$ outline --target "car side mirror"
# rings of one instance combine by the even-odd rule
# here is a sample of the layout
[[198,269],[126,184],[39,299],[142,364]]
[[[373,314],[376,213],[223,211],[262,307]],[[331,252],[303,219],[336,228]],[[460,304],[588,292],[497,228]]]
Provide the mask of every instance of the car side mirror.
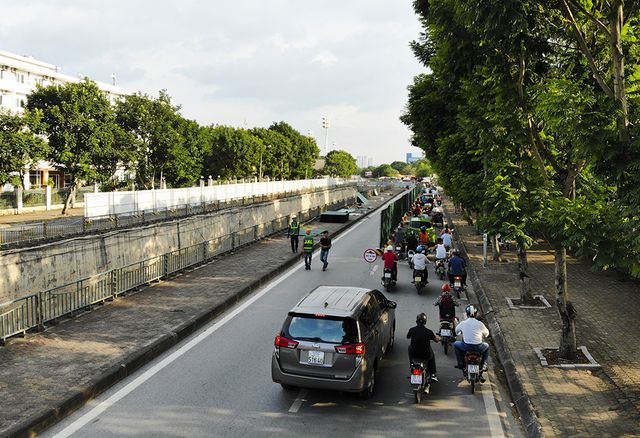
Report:
[[387,301],[387,305],[386,303],[387,308],[394,309],[396,309],[397,305],[397,303],[393,301]]

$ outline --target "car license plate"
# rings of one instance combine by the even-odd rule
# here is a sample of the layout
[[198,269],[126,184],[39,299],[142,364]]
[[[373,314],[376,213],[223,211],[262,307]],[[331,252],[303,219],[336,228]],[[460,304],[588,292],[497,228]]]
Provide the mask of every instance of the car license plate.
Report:
[[417,283],[421,283],[422,279],[421,277],[415,277],[414,280]]
[[385,278],[391,278],[391,273],[389,272],[385,272],[384,275]]
[[447,329],[441,329],[441,331],[440,335],[443,337],[450,337],[451,335],[451,330]]
[[479,372],[479,365],[477,364],[468,364],[468,373],[473,373],[478,374]]
[[324,363],[325,353],[321,351],[317,351],[313,350],[308,352],[308,356],[307,361],[310,364],[316,364],[323,365]]
[[419,385],[422,384],[422,375],[411,375],[411,384],[415,384]]
[[454,287],[459,288],[461,287],[461,282],[459,281],[455,281],[454,283]]

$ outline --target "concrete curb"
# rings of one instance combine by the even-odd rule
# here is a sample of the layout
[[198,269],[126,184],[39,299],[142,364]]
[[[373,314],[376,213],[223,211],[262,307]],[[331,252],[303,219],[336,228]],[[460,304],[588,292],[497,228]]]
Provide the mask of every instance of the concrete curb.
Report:
[[[88,401],[134,372],[171,348],[227,310],[250,293],[291,267],[303,258],[303,253],[298,253],[276,268],[238,291],[230,295],[222,302],[211,308],[206,310],[175,327],[172,331],[161,336],[140,349],[128,355],[121,363],[113,365],[100,375],[91,380],[87,386],[79,390],[67,393],[56,406],[46,409],[27,420],[17,424],[5,431],[2,437],[13,438],[34,437],[43,430],[53,425],[84,405]],[[389,199],[379,206],[368,211],[334,232],[333,235],[339,235],[353,226],[364,218],[387,205]],[[319,243],[315,244],[314,249],[319,247]]]
[[[489,326],[492,340],[497,352],[498,358],[503,368],[512,399],[518,412],[525,433],[528,438],[544,438],[544,433],[529,396],[524,387],[520,376],[516,369],[513,358],[493,308],[474,265],[469,263],[470,278],[484,316]],[[459,243],[464,257],[468,260],[465,242],[454,227],[454,232]],[[445,213],[448,223],[453,224],[452,218],[445,208]]]

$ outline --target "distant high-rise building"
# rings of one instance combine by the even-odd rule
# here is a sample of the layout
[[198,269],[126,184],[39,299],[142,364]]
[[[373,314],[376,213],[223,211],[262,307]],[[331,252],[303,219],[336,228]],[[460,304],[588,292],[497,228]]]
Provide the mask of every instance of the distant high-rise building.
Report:
[[363,156],[357,156],[356,162],[357,161],[358,168],[364,168],[369,167],[373,165],[373,160],[371,157]]
[[414,153],[406,153],[406,162],[410,164],[411,163],[418,161],[424,158],[424,156],[422,155],[418,156],[413,154]]

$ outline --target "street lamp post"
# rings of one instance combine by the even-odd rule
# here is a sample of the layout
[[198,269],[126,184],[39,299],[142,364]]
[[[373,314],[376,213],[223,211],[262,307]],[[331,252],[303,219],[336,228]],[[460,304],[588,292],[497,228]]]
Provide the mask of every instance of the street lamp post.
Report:
[[325,158],[328,153],[328,131],[330,126],[330,122],[328,118],[327,117],[323,117],[322,122],[322,126],[324,130],[325,128],[325,148],[324,146]]

